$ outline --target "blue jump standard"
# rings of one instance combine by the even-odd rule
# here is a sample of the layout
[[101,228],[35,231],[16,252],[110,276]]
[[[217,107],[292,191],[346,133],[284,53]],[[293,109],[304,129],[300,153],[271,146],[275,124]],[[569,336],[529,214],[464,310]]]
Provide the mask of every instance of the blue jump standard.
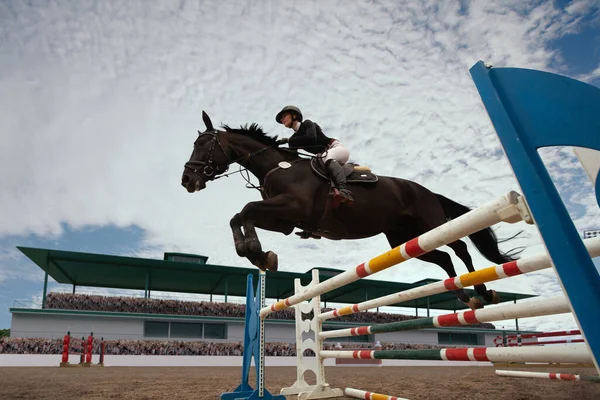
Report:
[[[576,321],[595,360],[596,369],[600,372],[600,276],[585,247],[569,214],[538,152],[539,148],[551,146],[576,146],[600,151],[600,88],[566,77],[546,72],[516,68],[493,68],[479,61],[470,70],[471,75],[530,209],[540,234],[551,257],[561,284],[573,310]],[[600,176],[597,172],[595,188],[596,200],[600,206]]]
[[[243,361],[242,372],[242,379],[240,385],[231,392],[221,394],[220,400],[252,400],[256,399],[271,400],[286,400],[286,397],[282,395],[273,395],[264,388],[262,397],[259,396],[260,364],[260,325],[259,321],[260,301],[260,292],[255,297],[253,285],[253,277],[250,273],[247,278],[246,312],[245,325]],[[254,359],[256,376],[256,385],[257,389],[253,389],[248,383],[248,377],[251,366],[251,360],[254,355]]]

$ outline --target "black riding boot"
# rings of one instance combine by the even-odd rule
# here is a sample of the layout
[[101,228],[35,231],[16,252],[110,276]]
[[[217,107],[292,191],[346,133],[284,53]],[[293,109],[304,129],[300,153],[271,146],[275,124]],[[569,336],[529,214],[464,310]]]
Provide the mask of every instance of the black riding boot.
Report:
[[340,203],[345,203],[352,204],[354,201],[351,191],[347,187],[346,178],[343,170],[341,165],[337,161],[333,160],[328,160],[325,164],[328,173],[330,177],[334,183],[334,187],[339,190],[339,194],[335,192],[334,199],[336,201],[336,196],[340,198],[337,200],[342,202]]

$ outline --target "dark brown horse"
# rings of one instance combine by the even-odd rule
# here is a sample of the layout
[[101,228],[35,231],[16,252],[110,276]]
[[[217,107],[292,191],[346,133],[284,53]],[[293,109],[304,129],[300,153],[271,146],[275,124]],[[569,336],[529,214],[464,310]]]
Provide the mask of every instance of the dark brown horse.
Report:
[[[393,177],[379,176],[377,182],[360,182],[349,180],[349,187],[355,195],[355,203],[334,208],[331,204],[330,183],[312,169],[310,159],[301,157],[296,151],[278,148],[275,138],[269,137],[255,124],[237,129],[223,126],[224,131],[215,130],[209,117],[203,111],[203,119],[207,129],[196,139],[190,160],[185,165],[181,184],[191,193],[204,189],[207,182],[223,175],[231,164],[236,163],[250,171],[259,181],[263,200],[248,203],[230,222],[237,254],[262,269],[277,270],[277,255],[271,251],[263,252],[255,227],[288,235],[298,228],[332,240],[367,238],[383,233],[394,248],[454,218],[467,213],[470,209],[411,181]],[[491,262],[500,264],[513,260],[511,256],[500,251],[495,234],[488,228],[468,236],[480,253]],[[451,278],[457,275],[449,254],[438,250],[434,250],[417,258],[441,266]],[[465,242],[458,240],[448,245],[465,264],[470,273],[475,270]],[[497,303],[499,299],[495,291],[486,289],[485,285],[475,285],[475,290],[487,303]],[[458,299],[473,309],[484,307],[476,297],[471,299],[463,289],[456,291]]]

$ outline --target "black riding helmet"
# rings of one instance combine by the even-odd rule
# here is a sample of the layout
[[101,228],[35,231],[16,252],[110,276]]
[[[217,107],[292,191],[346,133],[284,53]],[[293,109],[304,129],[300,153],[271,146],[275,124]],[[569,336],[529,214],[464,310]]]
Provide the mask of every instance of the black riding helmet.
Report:
[[283,108],[276,116],[276,121],[277,123],[281,123],[281,118],[284,113],[289,112],[296,115],[298,121],[301,122],[303,121],[303,116],[301,110],[297,107],[292,105],[288,105]]

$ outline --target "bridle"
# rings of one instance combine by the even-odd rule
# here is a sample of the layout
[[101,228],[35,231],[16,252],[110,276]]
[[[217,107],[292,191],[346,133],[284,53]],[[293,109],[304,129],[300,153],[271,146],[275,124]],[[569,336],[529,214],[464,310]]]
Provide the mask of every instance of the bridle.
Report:
[[[235,174],[240,173],[246,182],[246,187],[259,190],[262,194],[263,190],[262,186],[257,186],[251,183],[247,168],[242,164],[253,156],[271,148],[277,147],[277,144],[265,147],[257,151],[253,152],[234,160],[230,160],[219,139],[219,131],[213,129],[203,132],[198,131],[199,137],[205,135],[211,135],[212,139],[206,160],[202,161],[188,161],[183,168],[189,170],[200,178],[210,181]],[[227,161],[226,164],[215,166],[213,164],[213,157],[217,144],[223,153]],[[229,169],[229,166],[234,163],[240,164],[240,169],[237,171],[226,173]],[[198,140],[194,143],[194,149],[196,150],[206,145],[201,146],[197,144]],[[291,151],[298,153],[297,151],[285,149],[280,149],[284,151]],[[280,168],[276,167],[266,175],[268,175],[273,171]],[[309,154],[300,154],[303,155],[313,157]],[[246,176],[242,173],[246,171]]]
[[[220,142],[217,129],[203,132],[198,131],[199,137],[206,135],[211,135],[212,139],[207,157],[205,161],[188,161],[183,167],[190,170],[197,175],[207,180],[212,180],[228,175],[217,176],[225,173],[229,170],[229,166],[236,161],[230,161],[228,156]],[[226,165],[213,166],[213,154],[217,144],[227,160]],[[194,149],[197,150],[199,146],[198,147],[197,140],[194,144]]]
[[[249,179],[249,176],[244,176],[241,172],[247,172],[249,170],[242,164],[253,156],[275,146],[269,146],[231,161],[219,140],[219,131],[214,129],[203,132],[198,131],[199,137],[205,135],[211,135],[212,139],[207,157],[205,161],[189,161],[184,165],[184,169],[190,170],[198,176],[206,180],[213,180],[239,173],[244,177],[247,183],[247,187],[258,189],[258,187],[252,184]],[[217,145],[221,150],[228,162],[223,165],[213,166],[213,156]],[[229,166],[235,163],[240,163],[240,170],[228,173]],[[195,142],[194,147],[195,150],[200,148]]]

